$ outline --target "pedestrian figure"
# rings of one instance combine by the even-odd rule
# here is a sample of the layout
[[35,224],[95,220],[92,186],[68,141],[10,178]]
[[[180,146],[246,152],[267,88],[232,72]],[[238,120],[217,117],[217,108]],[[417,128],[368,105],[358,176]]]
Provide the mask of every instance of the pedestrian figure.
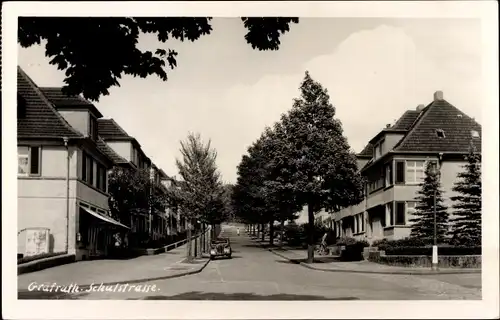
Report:
[[240,233],[239,228],[237,228],[237,234],[239,237]]

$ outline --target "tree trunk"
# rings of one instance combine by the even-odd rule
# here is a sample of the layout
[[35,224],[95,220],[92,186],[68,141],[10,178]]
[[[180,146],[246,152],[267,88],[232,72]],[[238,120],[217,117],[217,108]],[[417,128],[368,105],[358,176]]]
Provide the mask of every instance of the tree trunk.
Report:
[[270,238],[269,243],[272,247],[274,244],[274,220],[270,221],[270,228],[269,226],[270,234]]
[[205,236],[206,230],[206,226],[204,222],[202,225],[202,226],[201,245],[203,254],[204,253],[206,253],[206,240]]
[[203,235],[200,230],[202,229],[200,228],[197,232],[197,238],[196,240],[198,244],[198,249],[196,257],[199,258],[203,257],[202,256],[202,239]]
[[262,222],[261,227],[261,241],[264,242],[265,240],[265,234],[264,229],[265,231],[265,226]]
[[309,232],[308,237],[308,255],[307,262],[309,263],[313,263],[314,259],[314,246],[315,248],[314,241],[314,214],[313,207],[311,203],[308,203],[308,232]]
[[284,229],[284,222],[285,222],[283,218],[281,221],[280,237],[279,246],[281,249],[283,245]]

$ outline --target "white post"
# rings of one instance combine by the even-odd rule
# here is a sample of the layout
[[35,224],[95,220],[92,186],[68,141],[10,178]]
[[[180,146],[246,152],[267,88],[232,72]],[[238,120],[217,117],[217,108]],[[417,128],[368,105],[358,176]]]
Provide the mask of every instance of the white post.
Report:
[[438,249],[437,245],[433,245],[432,250],[432,270],[438,270]]

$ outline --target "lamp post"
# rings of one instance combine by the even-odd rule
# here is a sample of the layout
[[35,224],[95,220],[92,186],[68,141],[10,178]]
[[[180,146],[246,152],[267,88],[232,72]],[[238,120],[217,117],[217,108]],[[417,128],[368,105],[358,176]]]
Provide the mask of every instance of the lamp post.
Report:
[[433,207],[434,229],[433,242],[432,253],[432,264],[431,269],[437,272],[438,268],[438,255],[437,232],[437,190],[440,179],[440,174],[442,154],[440,152],[438,159],[437,165],[432,168],[432,173],[436,180],[436,187],[434,191],[433,202]]

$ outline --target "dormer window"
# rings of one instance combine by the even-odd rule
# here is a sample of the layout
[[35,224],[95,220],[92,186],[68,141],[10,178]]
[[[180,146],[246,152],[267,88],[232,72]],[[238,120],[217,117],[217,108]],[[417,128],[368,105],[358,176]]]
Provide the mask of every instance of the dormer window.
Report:
[[374,159],[380,158],[382,156],[383,148],[382,148],[384,140],[383,140],[374,145]]
[[90,136],[92,140],[97,140],[98,132],[98,127],[96,118],[94,116],[90,115],[89,118],[89,136]]
[[478,138],[480,137],[479,132],[475,130],[471,130],[471,136],[474,138]]
[[444,130],[440,129],[437,129],[436,132],[437,137],[440,138],[445,138],[445,134]]

